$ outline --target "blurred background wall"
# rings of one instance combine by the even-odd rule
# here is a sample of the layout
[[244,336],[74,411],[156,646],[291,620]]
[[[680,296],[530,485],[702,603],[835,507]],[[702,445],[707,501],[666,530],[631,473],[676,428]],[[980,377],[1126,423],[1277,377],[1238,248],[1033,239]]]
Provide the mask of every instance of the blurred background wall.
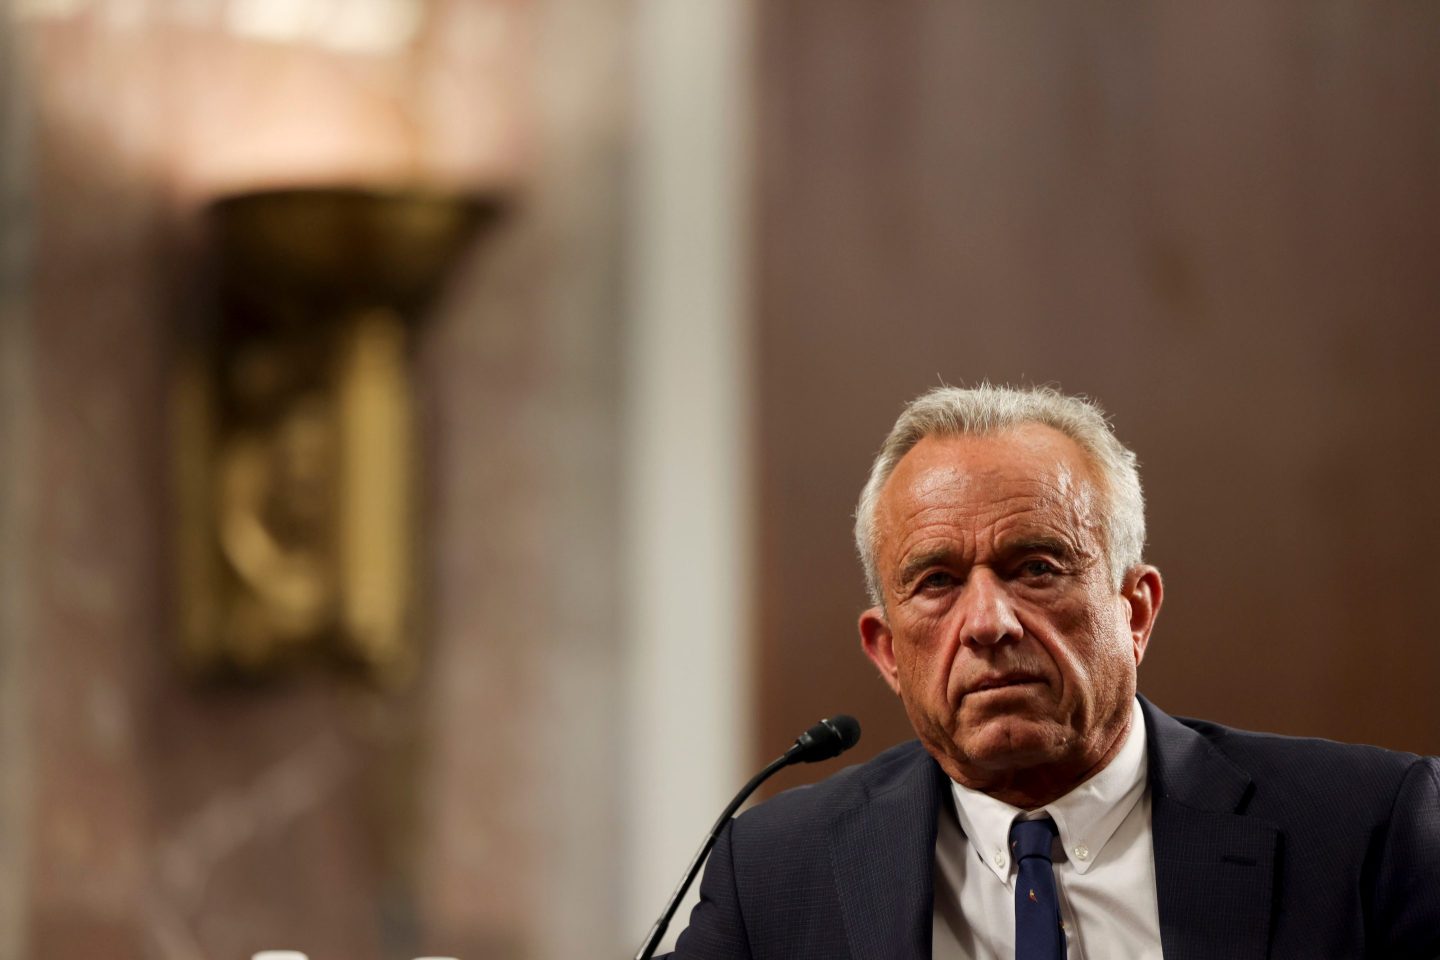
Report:
[[1045,382],[1098,398],[1139,458],[1148,499],[1149,555],[1166,576],[1167,600],[1140,676],[1141,691],[1169,710],[1257,728],[1354,740],[1431,753],[1440,748],[1440,715],[1431,681],[1440,671],[1427,602],[1440,508],[1431,492],[1440,462],[1440,176],[1440,9],[1402,4],[1022,5],[801,3],[763,4],[759,41],[756,323],[760,732],[772,744],[818,710],[863,709],[868,751],[906,735],[905,718],[856,653],[854,619],[864,597],[846,526],[870,459],[905,400],[940,382]]
[[[239,2],[15,3],[6,12],[4,395],[5,749],[5,956],[240,958],[261,947],[296,946],[316,957],[572,956],[639,937],[620,925],[620,739],[613,734],[623,677],[617,625],[622,202],[628,123],[627,14],[606,3]],[[425,186],[503,194],[515,213],[468,256],[415,346],[414,369],[423,454],[422,666],[408,686],[386,691],[320,669],[247,684],[195,683],[176,666],[170,377],[180,328],[213,308],[200,213],[209,200],[232,191],[328,183]]]
[[[1440,11],[1418,4],[1084,6],[699,0],[8,0],[0,34],[0,957],[236,958],[267,945],[344,958],[628,956],[732,787],[822,713],[852,711],[865,723],[862,756],[907,736],[903,716],[860,657],[853,624],[864,599],[847,532],[868,461],[903,402],[936,382],[1052,382],[1099,398],[1141,460],[1150,504],[1150,550],[1169,592],[1140,686],[1164,708],[1248,726],[1440,753],[1440,722],[1429,687],[1440,663],[1425,617],[1440,515],[1430,491],[1439,461]],[[218,195],[276,185],[412,183],[505,195],[511,212],[470,250],[417,339],[413,365],[423,465],[421,668],[398,690],[315,668],[242,685],[195,682],[174,662],[170,380],[179,329],[208,302],[200,210]]]

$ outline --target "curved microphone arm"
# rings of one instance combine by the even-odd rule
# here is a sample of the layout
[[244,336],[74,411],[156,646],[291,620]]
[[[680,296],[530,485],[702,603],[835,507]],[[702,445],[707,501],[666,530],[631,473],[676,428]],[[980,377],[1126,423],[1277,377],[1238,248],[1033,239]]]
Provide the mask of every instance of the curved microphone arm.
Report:
[[717,839],[720,832],[747,798],[770,776],[791,764],[815,762],[835,757],[856,744],[860,736],[860,724],[852,717],[843,714],[823,719],[801,734],[787,751],[751,778],[727,806],[716,821],[690,863],[683,879],[670,898],[663,912],[654,925],[634,960],[650,960],[663,937],[675,912]]
[[663,912],[652,928],[635,960],[649,960],[663,938],[670,922],[685,894],[715,843],[719,833],[746,799],[768,778],[792,762],[793,748],[765,767],[748,782],[724,810],[713,826],[690,862],[683,879],[670,898]]

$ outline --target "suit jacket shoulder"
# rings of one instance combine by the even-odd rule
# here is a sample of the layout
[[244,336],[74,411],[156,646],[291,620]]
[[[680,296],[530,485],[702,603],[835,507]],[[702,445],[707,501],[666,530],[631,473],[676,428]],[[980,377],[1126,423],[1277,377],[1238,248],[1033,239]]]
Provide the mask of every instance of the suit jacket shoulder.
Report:
[[[1245,732],[1202,721],[1172,718],[1141,698],[1148,738],[1152,825],[1162,942],[1166,960],[1252,960],[1311,957],[1431,960],[1440,956],[1440,761],[1374,748]],[[677,945],[676,960],[831,960],[921,960],[930,956],[935,835],[948,780],[917,742],[911,741],[813,786],[788,791],[744,814],[723,830],[706,869],[699,903]]]
[[874,798],[915,785],[915,777],[930,767],[939,768],[917,740],[913,740],[889,748],[868,761],[847,767],[817,783],[786,790],[738,817],[737,826],[742,824],[747,831],[765,832],[778,830],[787,835],[797,829],[819,826],[858,808],[862,808]]
[[[1152,817],[1157,883],[1166,956],[1278,957],[1300,956],[1430,958],[1440,955],[1440,763],[1433,759],[1371,747],[1242,731],[1204,721],[1170,717],[1142,699],[1150,741]],[[1215,923],[1221,913],[1229,915],[1224,925]]]
[[944,774],[917,741],[890,748],[865,764],[850,767],[817,784],[787,791],[737,817],[721,834],[704,873],[700,901],[676,947],[676,958],[856,958],[920,958],[929,956],[933,897],[933,853]]

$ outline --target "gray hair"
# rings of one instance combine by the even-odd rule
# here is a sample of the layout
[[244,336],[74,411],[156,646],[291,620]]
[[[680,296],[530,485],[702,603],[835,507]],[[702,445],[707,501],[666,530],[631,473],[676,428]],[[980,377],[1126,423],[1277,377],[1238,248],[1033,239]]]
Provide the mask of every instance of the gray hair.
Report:
[[855,539],[872,604],[883,605],[883,591],[876,564],[876,512],[881,491],[901,459],[926,436],[987,435],[1028,424],[1047,425],[1072,439],[1081,447],[1100,476],[1103,507],[1102,524],[1110,573],[1118,586],[1129,569],[1140,562],[1145,539],[1144,503],[1135,454],[1118,441],[1102,408],[1086,398],[1065,395],[1050,387],[1017,388],[984,384],[974,388],[939,387],[930,390],[907,405],[878,452],[855,513]]

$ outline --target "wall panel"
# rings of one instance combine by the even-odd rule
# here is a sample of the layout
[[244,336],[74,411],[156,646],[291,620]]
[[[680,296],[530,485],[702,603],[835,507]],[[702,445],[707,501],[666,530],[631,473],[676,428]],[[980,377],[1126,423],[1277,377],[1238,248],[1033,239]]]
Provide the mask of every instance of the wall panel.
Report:
[[1120,437],[1139,452],[1150,505],[1150,556],[1167,576],[1168,599],[1141,676],[1141,689],[1168,710],[1253,727],[1440,752],[1440,724],[1431,687],[1440,667],[1427,601],[1440,513],[1432,488],[1440,461],[1440,272],[1440,9],[1416,4],[1204,5],[872,4],[794,0],[762,5],[760,20],[757,275],[760,737],[757,760],[823,712],[849,709],[866,723],[863,755],[909,734],[902,713],[860,655],[854,622],[864,597],[849,538],[850,514],[872,454],[904,401],[937,382],[1050,382],[1095,396],[1113,413]]

